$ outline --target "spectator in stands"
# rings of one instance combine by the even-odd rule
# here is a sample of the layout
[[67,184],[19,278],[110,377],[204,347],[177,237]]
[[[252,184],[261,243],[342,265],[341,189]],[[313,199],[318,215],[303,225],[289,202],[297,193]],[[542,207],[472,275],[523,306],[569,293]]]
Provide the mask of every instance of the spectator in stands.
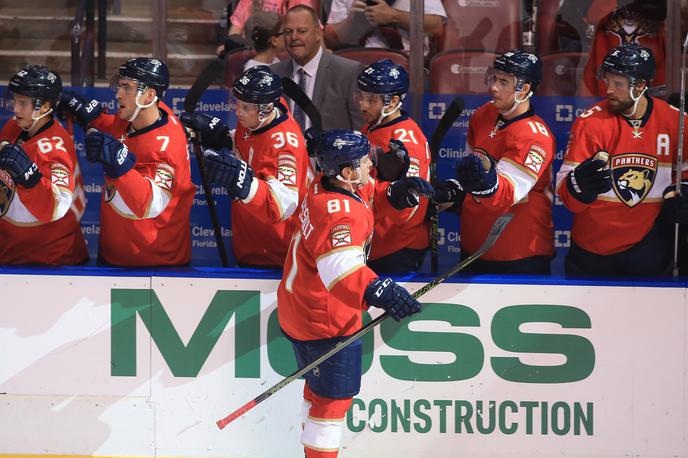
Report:
[[62,84],[58,74],[41,65],[31,65],[21,70],[10,78],[7,90],[7,100],[14,117],[7,121],[0,132],[0,201],[0,264],[33,264],[64,265],[79,264],[88,260],[88,254],[79,222],[85,208],[86,201],[73,140],[59,122],[54,119],[53,112],[60,99]]
[[666,51],[665,36],[666,2],[654,0],[634,0],[632,3],[617,9],[602,19],[597,28],[584,74],[584,82],[586,87],[591,94],[600,97],[606,96],[607,89],[603,81],[597,78],[597,71],[608,52],[615,47],[625,44],[635,43],[651,49],[656,59],[657,69],[653,83],[654,87],[664,87],[666,83],[665,68]]
[[251,41],[253,49],[256,51],[256,55],[245,63],[244,71],[256,65],[269,65],[280,61],[279,54],[285,51],[284,44],[282,37],[282,27],[280,18],[275,12],[261,11],[251,16],[246,24],[246,30],[247,36]]
[[[282,18],[290,8],[299,5],[305,5],[315,9],[314,0],[239,0],[229,18],[228,25],[227,38],[224,44],[219,46],[216,53],[220,55],[225,52],[229,51],[238,44],[251,39],[251,37],[245,30],[246,23],[252,16],[262,11],[273,12]],[[245,40],[240,39],[243,36]]]
[[[301,86],[306,94],[318,108],[322,117],[322,130],[340,129],[358,129],[363,123],[363,118],[354,99],[357,77],[363,68],[362,64],[333,54],[323,49],[322,33],[317,15],[313,9],[304,5],[298,5],[288,11],[283,26],[285,46],[290,58],[272,65],[272,70],[281,77],[289,77]],[[304,116],[303,112],[292,104],[291,109],[294,117],[304,130],[311,126],[311,120]]]
[[[408,51],[410,46],[409,35],[411,17],[410,12],[410,0],[333,0],[324,34],[326,46],[331,49],[337,49],[354,46],[379,47],[387,48],[394,47]],[[429,50],[428,36],[441,34],[447,15],[440,0],[425,0],[423,28],[426,35],[424,49],[424,54],[428,54]],[[391,30],[397,34],[401,42],[395,46],[390,42],[394,40],[395,34],[383,35],[383,30]]]

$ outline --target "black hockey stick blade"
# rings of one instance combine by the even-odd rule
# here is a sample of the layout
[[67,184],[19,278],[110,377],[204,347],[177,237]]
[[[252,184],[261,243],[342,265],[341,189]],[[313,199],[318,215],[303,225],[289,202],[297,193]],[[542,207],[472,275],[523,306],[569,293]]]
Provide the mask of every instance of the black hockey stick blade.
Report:
[[284,94],[288,97],[293,100],[296,105],[298,105],[309,118],[313,126],[322,129],[322,118],[320,112],[311,100],[295,82],[289,78],[282,78],[282,83]]
[[[216,422],[219,429],[224,429],[228,424],[295,380],[313,369],[370,331],[390,316],[385,312],[370,322],[355,333],[303,368],[293,373],[224,418]],[[456,265],[445,273],[428,283],[412,294],[416,300],[447,279],[465,268],[488,251],[492,247],[503,232],[508,223],[513,217],[513,213],[508,213],[497,218],[484,242],[476,252]]]
[[436,161],[438,156],[441,144],[444,137],[453,124],[455,120],[459,117],[465,106],[465,101],[459,96],[455,97],[447,108],[430,139],[429,145],[433,161]]
[[184,111],[192,113],[195,111],[197,105],[206,89],[215,81],[220,79],[224,73],[225,61],[218,58],[212,60],[201,73],[192,85],[187,94],[184,101]]

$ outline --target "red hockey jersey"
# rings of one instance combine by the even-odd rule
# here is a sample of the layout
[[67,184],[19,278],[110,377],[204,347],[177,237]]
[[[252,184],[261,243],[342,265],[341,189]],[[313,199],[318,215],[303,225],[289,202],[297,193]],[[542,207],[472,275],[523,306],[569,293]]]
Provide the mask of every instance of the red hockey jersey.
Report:
[[[662,206],[664,189],[675,181],[672,170],[678,145],[678,110],[662,100],[648,97],[648,108],[642,120],[629,120],[621,115],[613,115],[607,109],[608,101],[602,101],[580,115],[573,125],[563,164],[557,175],[557,194],[568,209],[574,213],[571,237],[576,244],[587,251],[602,255],[613,254],[626,250],[644,238],[653,226]],[[611,190],[601,195],[591,205],[584,204],[570,195],[565,182],[567,176],[576,166],[600,150],[608,151],[613,185]]]
[[305,193],[312,176],[304,139],[299,126],[285,110],[268,125],[254,131],[238,126],[235,132],[235,153],[252,167],[255,176],[249,196],[243,201],[233,201],[231,209],[232,229],[232,244],[235,257],[240,263],[257,266],[283,266],[290,240],[296,224],[292,217]]
[[[614,12],[601,20],[596,31],[584,72],[583,78],[585,86],[591,95],[602,97],[606,95],[606,86],[603,81],[597,79],[597,73],[605,57],[612,49],[625,43],[624,37],[614,30],[621,26],[609,23],[614,16]],[[666,60],[665,25],[660,23],[656,32],[649,33],[640,31],[640,33],[627,38],[641,46],[651,49],[656,61],[656,73],[653,81],[649,86],[661,86],[666,84]]]
[[[375,215],[375,225],[370,258],[372,260],[386,256],[405,248],[424,249],[429,246],[429,223],[426,219],[428,200],[422,199],[420,205],[397,213],[392,216]],[[371,144],[387,151],[389,147],[389,140],[393,138],[403,142],[408,151],[410,159],[410,164],[407,177],[419,177],[430,182],[430,155],[429,146],[423,132],[417,124],[405,114],[386,124],[376,127],[369,131],[366,125],[361,131],[367,136]],[[379,186],[387,187],[385,183],[378,183]]]
[[11,119],[4,126],[0,134],[0,140],[20,144],[28,157],[36,163],[43,177],[31,190],[15,184],[6,171],[0,169],[0,240],[0,264],[30,264],[71,265],[85,262],[89,257],[79,222],[84,211],[86,202],[81,175],[72,139],[60,123],[52,119],[31,138]]
[[328,184],[320,175],[310,186],[298,212],[299,227],[293,235],[278,292],[278,314],[280,325],[289,336],[298,340],[311,340],[350,335],[362,327],[362,311],[367,308],[363,296],[366,286],[378,276],[365,264],[374,226],[372,207],[375,192],[375,210],[385,214],[397,211],[392,208],[387,199],[378,197],[373,183],[361,188],[354,194]]
[[480,107],[470,119],[467,140],[467,150],[487,153],[497,161],[498,188],[495,194],[486,198],[465,197],[461,211],[461,250],[469,254],[475,253],[485,239],[497,217],[510,211],[514,213],[514,217],[492,249],[481,258],[493,261],[510,261],[536,256],[554,255],[552,212],[552,186],[553,174],[551,165],[556,151],[554,136],[543,120],[531,110],[511,120],[504,120],[491,102]]
[[185,133],[179,121],[169,108],[160,102],[160,119],[147,128],[137,131],[130,130],[130,122],[108,114],[102,114],[90,125],[113,136],[126,145],[136,156],[136,166],[115,180],[106,177],[101,210],[101,225],[99,255],[109,264],[120,266],[160,266],[189,264],[191,257],[190,228],[190,214],[195,188],[191,180],[189,155]]

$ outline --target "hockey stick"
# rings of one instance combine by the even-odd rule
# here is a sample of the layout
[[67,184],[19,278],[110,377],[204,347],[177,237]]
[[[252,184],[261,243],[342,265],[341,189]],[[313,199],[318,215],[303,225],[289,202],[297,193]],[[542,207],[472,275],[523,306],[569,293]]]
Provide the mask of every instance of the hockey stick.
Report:
[[320,112],[303,90],[291,79],[284,77],[282,81],[283,90],[285,95],[294,101],[309,118],[313,126],[322,129],[322,118]]
[[[314,368],[364,335],[390,316],[386,312],[376,318],[345,340],[340,343],[308,365],[285,378],[258,396],[224,418],[216,422],[219,429],[224,429],[230,423],[275,393]],[[513,216],[512,212],[497,218],[490,230],[486,239],[477,251],[440,276],[413,293],[415,299],[419,298],[451,276],[461,271],[474,261],[487,252],[495,243]]]
[[[676,170],[676,187],[675,192],[678,197],[681,193],[682,172],[683,164],[683,149],[685,130],[685,89],[686,65],[686,56],[688,49],[688,33],[684,41],[682,51],[682,64],[680,74],[681,79],[679,100],[679,124],[678,133],[679,141],[677,149]],[[679,274],[679,261],[678,257],[679,251],[679,224],[676,223],[674,229],[673,275],[676,278]]]
[[[193,131],[190,131],[194,153],[197,161],[201,183],[207,203],[215,238],[222,266],[229,267],[226,251],[218,218],[214,200],[205,175],[202,157],[201,146]],[[221,75],[224,70],[224,61],[219,59],[214,59],[203,71],[192,85],[187,94],[184,101],[184,110],[190,113],[194,112],[201,97],[210,84]]]
[[225,66],[225,61],[218,58],[212,60],[201,73],[191,86],[184,100],[184,111],[190,112],[194,112],[197,105],[206,89],[215,81],[223,75]]
[[[452,101],[440,120],[437,127],[431,137],[429,144],[431,155],[430,172],[431,182],[434,186],[437,182],[437,163],[439,159],[439,151],[443,138],[464,109],[465,104],[461,97],[456,97]],[[431,267],[432,273],[437,273],[439,269],[438,239],[439,223],[439,210],[436,203],[429,201],[431,241]]]

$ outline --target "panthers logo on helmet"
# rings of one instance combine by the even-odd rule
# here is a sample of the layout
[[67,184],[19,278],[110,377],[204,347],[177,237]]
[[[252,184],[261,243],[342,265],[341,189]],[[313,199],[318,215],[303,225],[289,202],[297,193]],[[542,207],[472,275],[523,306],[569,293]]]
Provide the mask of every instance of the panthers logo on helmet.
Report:
[[610,161],[612,174],[613,188],[617,196],[629,207],[633,207],[643,201],[652,187],[656,174],[658,165],[658,161],[656,157],[640,153],[626,153],[619,155],[613,156]]
[[4,216],[7,212],[13,199],[15,191],[15,185],[11,177],[8,173],[1,169],[0,170],[0,217]]

